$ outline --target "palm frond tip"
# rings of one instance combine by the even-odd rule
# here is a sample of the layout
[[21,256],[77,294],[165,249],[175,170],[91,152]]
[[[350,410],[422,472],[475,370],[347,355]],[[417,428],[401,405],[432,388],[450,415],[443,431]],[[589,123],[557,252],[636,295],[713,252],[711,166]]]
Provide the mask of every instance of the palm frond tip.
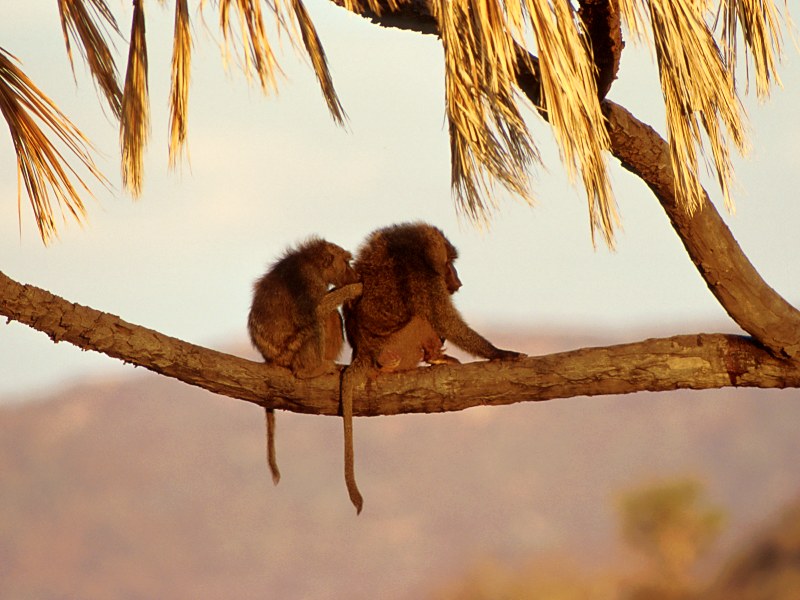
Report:
[[187,0],[176,0],[175,15],[174,38],[171,75],[170,104],[169,103],[170,121],[169,161],[170,168],[174,168],[185,147],[187,134],[188,102],[192,45]]
[[57,227],[54,204],[80,222],[84,218],[85,208],[79,193],[80,188],[90,194],[88,186],[41,127],[40,123],[54,134],[68,152],[80,162],[92,176],[103,184],[107,182],[91,158],[92,147],[83,134],[25,74],[19,67],[14,57],[0,47],[0,110],[8,126],[16,154],[19,180],[24,185],[32,207],[40,235],[45,243],[57,235]]
[[746,137],[741,109],[731,75],[724,65],[719,50],[698,6],[672,0],[651,0],[649,4],[657,59],[665,104],[673,169],[679,199],[690,212],[699,207],[705,198],[699,179],[698,163],[703,147],[703,133],[707,137],[716,174],[727,208],[733,208],[730,190],[733,173],[729,147],[731,143],[742,152],[746,149]]
[[746,50],[746,58],[752,57],[755,68],[756,91],[759,97],[766,97],[773,82],[780,85],[780,79],[777,72],[777,63],[782,53],[782,41],[780,25],[782,18],[773,0],[739,0],[722,2],[721,9],[723,26],[721,36],[725,62],[732,75],[737,65],[737,35],[740,31]]
[[277,90],[276,73],[279,68],[265,29],[260,0],[219,0],[219,22],[223,35],[226,58],[230,55],[231,50],[242,59],[241,67],[248,80],[255,73],[264,92]]
[[64,40],[71,66],[75,71],[70,38],[75,40],[92,76],[103,94],[115,118],[120,119],[122,93],[120,89],[115,61],[108,43],[108,38],[111,33],[120,34],[115,18],[103,0],[58,0],[58,6]]
[[483,198],[490,198],[492,181],[498,181],[511,191],[528,200],[532,200],[527,177],[529,168],[539,157],[517,105],[513,83],[515,79],[513,41],[508,33],[501,13],[487,3],[479,13],[469,0],[443,0],[435,6],[445,54],[445,87],[451,146],[452,183],[460,208],[474,219],[486,219],[488,209]]
[[326,56],[315,27],[311,18],[301,0],[292,0],[292,9],[299,27],[304,46],[310,59],[330,113],[335,122],[340,125],[344,124],[346,115],[334,87],[329,70]]
[[122,150],[122,176],[123,184],[136,198],[141,193],[143,178],[143,157],[149,131],[149,106],[147,74],[148,70],[148,61],[145,34],[145,18],[142,0],[134,0],[134,6],[131,30],[131,37],[123,98],[120,128],[120,142]]

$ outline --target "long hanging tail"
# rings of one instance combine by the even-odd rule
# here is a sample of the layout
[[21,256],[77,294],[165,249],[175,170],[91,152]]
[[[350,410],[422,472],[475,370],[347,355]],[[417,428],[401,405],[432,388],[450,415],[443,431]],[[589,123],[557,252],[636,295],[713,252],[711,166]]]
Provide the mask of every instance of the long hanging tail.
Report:
[[274,485],[278,485],[281,475],[277,463],[275,447],[275,420],[274,409],[265,409],[266,427],[267,458]]
[[354,466],[353,421],[353,394],[356,383],[363,378],[364,366],[357,362],[351,364],[342,371],[340,394],[344,431],[344,471],[346,485],[350,499],[359,515],[363,506],[363,498],[359,490],[355,479]]

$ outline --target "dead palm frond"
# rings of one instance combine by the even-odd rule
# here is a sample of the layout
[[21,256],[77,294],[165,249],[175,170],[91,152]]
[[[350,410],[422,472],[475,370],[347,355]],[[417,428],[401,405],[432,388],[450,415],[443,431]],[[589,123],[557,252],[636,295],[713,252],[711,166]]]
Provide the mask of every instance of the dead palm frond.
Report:
[[343,125],[346,118],[346,114],[336,93],[329,70],[325,53],[316,30],[302,0],[292,0],[291,5],[296,21],[299,26],[304,46],[312,64],[330,113],[337,124]]
[[551,125],[564,162],[572,179],[579,170],[588,197],[592,238],[597,229],[603,234],[607,244],[613,246],[614,228],[620,223],[611,188],[604,151],[609,148],[610,143],[599,102],[591,51],[577,24],[577,18],[568,0],[526,0],[522,8],[528,13],[538,49],[542,104]]
[[134,0],[130,43],[122,105],[122,112],[120,126],[120,141],[122,152],[122,184],[137,198],[142,190],[144,148],[146,144],[149,131],[149,106],[147,74],[148,70],[148,61],[145,34],[145,20],[143,0]]
[[[246,77],[250,79],[255,72],[264,93],[276,90],[276,72],[279,68],[266,33],[260,0],[217,0],[219,7],[219,24],[223,34],[226,63],[230,62],[231,49],[241,61],[240,65]],[[235,41],[237,37],[236,29],[238,25],[239,43]],[[231,15],[235,11],[235,20]],[[205,0],[200,5],[202,10]]]
[[89,68],[92,75],[103,94],[115,118],[119,120],[121,113],[121,101],[122,93],[119,86],[115,61],[108,44],[109,29],[116,34],[121,34],[114,17],[103,0],[57,0],[63,34],[69,60],[74,72],[74,66],[70,38],[75,39],[82,55]]
[[[276,76],[280,70],[265,29],[263,15],[258,1],[248,0],[213,0],[219,10],[219,22],[223,35],[222,51],[226,65],[234,60],[239,63],[248,80],[255,74],[258,78],[263,91],[267,93],[277,90]],[[293,47],[299,48],[299,40],[310,60],[332,118],[340,125],[344,124],[346,115],[335,90],[322,44],[313,22],[302,0],[274,0],[266,4],[274,16],[277,33],[286,32]],[[201,0],[199,9],[204,10],[207,0]],[[391,0],[390,5],[396,7],[395,2]]]
[[782,39],[779,25],[780,17],[776,5],[770,0],[722,0],[721,11],[723,27],[721,35],[725,61],[729,71],[733,74],[737,65],[737,33],[740,31],[747,50],[746,58],[752,55],[754,65],[757,95],[762,98],[768,96],[772,81],[780,85],[780,80],[777,73],[776,62],[780,57],[782,49]]
[[744,150],[746,137],[742,120],[742,113],[730,73],[725,66],[718,48],[701,12],[703,5],[669,0],[651,0],[650,7],[656,52],[669,129],[670,150],[679,197],[684,199],[686,207],[690,212],[701,206],[705,196],[699,180],[698,155],[703,145],[703,133],[707,136],[711,149],[714,167],[726,206],[732,208],[730,189],[733,171],[730,159],[729,142],[733,143],[740,151]]
[[[689,212],[699,207],[705,198],[699,178],[699,160],[703,153],[704,136],[710,145],[712,161],[708,161],[716,175],[726,206],[731,210],[733,206],[730,191],[733,173],[730,156],[731,143],[742,153],[746,147],[746,133],[744,128],[742,111],[731,74],[724,64],[722,55],[705,20],[706,3],[692,0],[649,0],[647,16],[652,33],[665,105],[673,172],[675,177],[678,198]],[[631,9],[629,0],[623,0],[622,13],[632,31],[643,31],[643,27],[634,23],[643,13]]]
[[576,18],[568,0],[441,0],[434,5],[444,47],[447,109],[451,141],[452,180],[457,199],[468,215],[482,219],[486,217],[484,198],[491,197],[492,183],[498,181],[511,191],[530,201],[528,174],[531,164],[539,160],[538,153],[517,105],[516,76],[518,69],[517,41],[523,39],[529,27],[538,45],[542,109],[546,112],[570,174],[580,171],[589,197],[592,231],[601,230],[608,243],[612,244],[614,228],[618,221],[603,152],[609,144],[598,100],[590,54],[576,25]]
[[170,95],[170,125],[169,164],[170,168],[174,168],[180,155],[185,147],[187,133],[188,99],[190,75],[191,49],[192,45],[187,0],[176,0]]
[[473,219],[486,219],[488,209],[483,200],[492,197],[492,181],[498,181],[511,191],[530,201],[531,197],[528,181],[528,168],[539,158],[518,108],[512,83],[514,75],[513,41],[507,31],[497,3],[485,3],[485,14],[477,14],[469,0],[443,0],[435,5],[444,50],[446,103],[451,149],[452,184],[460,208]]
[[14,57],[0,47],[0,110],[8,126],[16,155],[19,179],[25,186],[42,240],[46,243],[57,234],[53,200],[61,209],[62,215],[67,212],[80,222],[84,217],[85,209],[75,185],[88,192],[88,187],[41,127],[40,123],[52,132],[63,144],[68,152],[75,156],[91,175],[105,185],[106,181],[91,158],[91,145],[82,133],[26,75],[19,67]]
[[[776,64],[781,52],[781,16],[772,0],[720,0],[719,9],[722,23],[721,40],[717,43],[706,21],[711,17],[708,2],[692,0],[649,0],[646,4],[637,0],[619,0],[621,13],[631,33],[652,43],[655,47],[665,105],[673,168],[678,190],[678,198],[689,211],[694,210],[704,198],[698,179],[698,161],[704,151],[703,138],[707,139],[711,155],[710,167],[716,175],[727,208],[732,211],[733,205],[730,190],[733,174],[730,158],[730,146],[743,153],[746,149],[746,133],[734,78],[738,64],[737,37],[740,33],[745,45],[745,65],[751,56],[755,67],[756,90],[760,98],[766,96],[772,83],[780,83]],[[653,40],[648,39],[645,32],[648,27]]]
[[[427,0],[437,22],[444,47],[446,108],[450,135],[453,189],[461,211],[478,220],[487,219],[496,183],[532,202],[528,173],[540,157],[520,110],[517,74],[529,53],[539,55],[535,69],[540,81],[540,111],[547,116],[570,177],[580,176],[587,191],[592,234],[599,230],[610,245],[618,219],[603,153],[609,144],[597,94],[592,54],[571,0]],[[737,62],[737,38],[744,40],[745,60],[752,54],[758,96],[764,96],[777,78],[776,63],[781,54],[780,14],[771,0],[615,0],[631,33],[648,40],[655,48],[665,105],[672,163],[680,201],[691,211],[702,201],[698,163],[704,158],[716,175],[727,205],[731,207],[730,190],[732,175],[730,148],[745,149],[745,133],[733,75]],[[68,54],[72,63],[71,43],[76,43],[114,114],[119,116],[123,184],[136,196],[141,192],[144,148],[149,134],[148,64],[143,0],[133,0],[133,15],[124,90],[120,95],[114,62],[107,42],[110,33],[120,31],[104,0],[57,0]],[[71,171],[59,153],[31,149],[45,146],[46,139],[29,127],[30,113],[37,114],[95,174],[82,136],[24,76],[4,54],[3,110],[10,127],[17,132],[18,164],[43,234],[55,231],[45,189],[49,186],[77,218],[84,208],[65,176]],[[257,78],[264,92],[275,91],[279,67],[265,29],[261,0],[199,0],[201,12],[207,1],[217,8],[226,62],[236,61],[249,79]],[[346,116],[334,89],[325,54],[304,0],[271,0],[264,5],[273,13],[278,33],[286,30],[294,47],[302,40],[333,118],[341,124]],[[176,0],[170,100],[170,166],[174,167],[186,144],[188,94],[192,45],[187,0]],[[403,0],[336,0],[348,10],[378,13],[397,10]],[[712,4],[717,5],[723,26],[717,41],[709,25]]]

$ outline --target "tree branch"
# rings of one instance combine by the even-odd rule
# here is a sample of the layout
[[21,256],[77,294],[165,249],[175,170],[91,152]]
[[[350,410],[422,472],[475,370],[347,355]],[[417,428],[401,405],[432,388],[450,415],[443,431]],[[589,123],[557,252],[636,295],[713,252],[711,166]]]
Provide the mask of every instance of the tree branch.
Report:
[[640,177],[651,189],[661,204],[688,253],[712,293],[735,322],[777,356],[800,359],[800,312],[790,304],[764,281],[744,253],[707,195],[702,206],[691,215],[677,205],[668,145],[652,128],[635,118],[629,111],[606,99],[603,105],[607,119],[613,154],[619,159],[623,167]]
[[[690,216],[677,207],[667,144],[655,131],[609,100],[604,102],[613,152],[623,166],[642,178],[657,196],[698,270],[729,315],[756,339],[716,334],[686,335],[601,348],[590,348],[514,361],[479,362],[455,366],[445,365],[377,377],[357,392],[354,413],[358,416],[454,411],[480,405],[497,405],[571,397],[682,389],[707,389],[731,386],[769,388],[800,387],[800,313],[774,291],[758,275],[709,200]],[[271,408],[323,415],[339,415],[339,378],[334,374],[310,380],[296,380],[289,371],[190,344],[93,309],[68,302],[44,290],[17,283],[0,272],[0,314],[46,333],[55,341],[67,341],[83,349],[92,350],[211,391]],[[364,14],[378,22],[425,32],[433,31],[428,3],[423,0],[406,0],[395,13]],[[535,103],[539,93],[535,57],[522,62],[518,85]]]
[[[356,392],[354,415],[365,416],[456,411],[480,405],[498,405],[572,397],[683,389],[710,389],[730,386],[768,388],[800,387],[800,363],[776,359],[748,338],[717,334],[697,334],[598,348],[589,348],[521,360],[480,362],[424,368],[402,373],[379,375]],[[0,314],[48,334],[55,341],[66,341],[86,350],[92,350],[208,390],[270,408],[320,415],[339,415],[339,377],[335,374],[308,380],[295,379],[289,371],[208,349],[126,322],[116,316],[70,302],[34,286],[21,285],[0,272]]]
[[[691,259],[712,293],[732,319],[743,329],[777,356],[800,359],[800,312],[766,283],[746,256],[707,195],[702,206],[690,214],[678,205],[668,144],[654,129],[638,120],[629,111],[607,99],[601,103],[607,119],[612,154],[620,161],[622,166],[642,179],[653,192],[665,211]],[[538,60],[531,55],[527,61],[520,61],[519,87],[536,107],[539,97],[539,81],[536,71]]]
[[597,69],[596,76],[596,84],[598,92],[598,96],[601,100],[605,98],[617,76],[620,64],[621,53],[624,46],[622,38],[620,14],[615,0],[580,0],[578,14],[584,26],[591,44],[594,63]]
[[[438,24],[432,13],[428,0],[400,0],[393,11],[388,0],[378,0],[382,10],[378,13],[370,9],[366,1],[354,7],[352,12],[361,16],[382,27],[402,29],[427,34],[439,35]],[[346,0],[330,0],[334,4],[348,11]]]

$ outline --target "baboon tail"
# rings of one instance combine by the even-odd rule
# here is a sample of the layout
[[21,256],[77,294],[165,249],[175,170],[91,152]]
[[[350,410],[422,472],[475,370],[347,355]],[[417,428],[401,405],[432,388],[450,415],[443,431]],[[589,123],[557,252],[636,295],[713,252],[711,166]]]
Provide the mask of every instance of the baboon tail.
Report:
[[354,464],[353,423],[353,393],[357,382],[364,379],[364,366],[357,362],[345,368],[342,373],[340,387],[340,396],[344,430],[344,467],[345,481],[350,499],[359,515],[363,506],[363,498],[359,490],[355,479]]
[[265,408],[266,426],[267,459],[274,485],[279,483],[281,475],[277,463],[275,447],[275,419],[274,410]]

